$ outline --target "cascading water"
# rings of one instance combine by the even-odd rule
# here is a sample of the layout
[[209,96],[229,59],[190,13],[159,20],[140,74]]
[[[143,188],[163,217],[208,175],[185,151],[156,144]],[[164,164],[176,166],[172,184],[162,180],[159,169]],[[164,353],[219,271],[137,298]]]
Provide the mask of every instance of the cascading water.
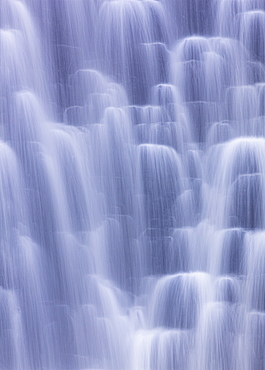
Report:
[[265,22],[265,0],[1,0],[0,7],[0,370],[66,369],[145,370],[265,370]]

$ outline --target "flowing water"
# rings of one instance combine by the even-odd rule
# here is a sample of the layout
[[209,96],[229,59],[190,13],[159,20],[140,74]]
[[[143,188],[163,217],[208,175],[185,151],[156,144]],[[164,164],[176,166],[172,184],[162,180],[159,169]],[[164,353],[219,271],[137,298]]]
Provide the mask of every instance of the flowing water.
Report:
[[1,0],[0,9],[0,370],[104,369],[109,370],[265,370],[265,16],[265,0]]

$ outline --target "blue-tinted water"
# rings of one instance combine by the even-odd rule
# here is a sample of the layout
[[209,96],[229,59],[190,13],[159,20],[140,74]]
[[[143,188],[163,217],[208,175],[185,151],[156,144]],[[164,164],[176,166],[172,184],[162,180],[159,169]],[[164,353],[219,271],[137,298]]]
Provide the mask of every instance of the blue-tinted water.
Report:
[[0,370],[196,370],[265,370],[265,28],[265,0],[1,0],[0,7]]

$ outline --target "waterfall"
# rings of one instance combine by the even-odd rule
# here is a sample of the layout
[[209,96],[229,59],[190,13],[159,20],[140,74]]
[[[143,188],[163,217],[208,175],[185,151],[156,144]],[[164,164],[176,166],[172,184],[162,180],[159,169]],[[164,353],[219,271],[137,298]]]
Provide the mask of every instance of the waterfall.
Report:
[[0,370],[265,370],[265,24],[265,0],[1,0],[0,5]]

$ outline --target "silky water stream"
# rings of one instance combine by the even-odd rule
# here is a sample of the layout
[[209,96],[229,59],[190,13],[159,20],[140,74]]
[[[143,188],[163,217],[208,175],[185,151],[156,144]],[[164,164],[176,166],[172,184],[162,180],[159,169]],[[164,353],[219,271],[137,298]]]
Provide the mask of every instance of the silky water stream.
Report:
[[18,370],[102,369],[107,370],[265,370],[265,1],[258,0],[1,0],[0,7],[0,370]]

